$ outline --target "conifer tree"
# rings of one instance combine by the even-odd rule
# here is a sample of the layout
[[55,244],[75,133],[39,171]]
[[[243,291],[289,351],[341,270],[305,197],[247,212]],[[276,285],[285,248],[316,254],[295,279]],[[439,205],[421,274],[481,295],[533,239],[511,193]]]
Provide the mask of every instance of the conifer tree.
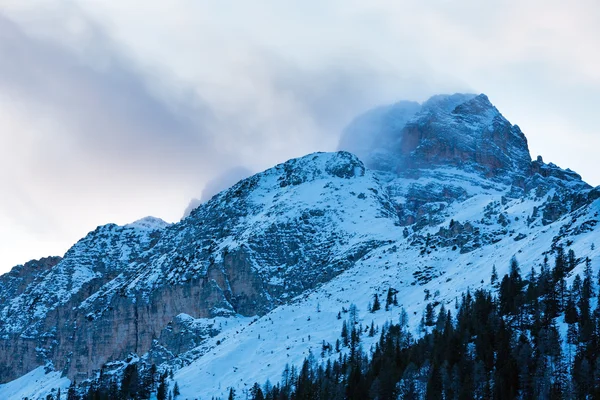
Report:
[[378,295],[379,294],[375,293],[373,303],[371,310],[371,312],[375,312],[379,310],[380,310],[381,307]]
[[498,276],[495,264],[494,263],[492,270],[491,279],[490,277],[490,282],[493,287],[497,287],[498,283]]
[[347,347],[349,342],[348,328],[346,322],[347,321],[343,321],[341,334],[343,345]]
[[265,400],[265,398],[262,390],[258,383],[255,383],[250,390],[251,399],[254,400]]
[[426,305],[426,307],[424,320],[424,324],[429,327],[433,326],[435,325],[435,321],[434,308],[431,302]]
[[565,318],[564,316],[565,323],[570,324],[575,324],[578,320],[578,313],[577,311],[575,302],[572,293],[569,293],[566,304],[565,309]]
[[159,377],[159,382],[157,390],[157,400],[166,400],[167,396],[167,386],[165,381],[165,377],[161,375],[160,379]]
[[387,293],[385,307],[386,311],[390,309],[389,308],[392,304],[393,306],[394,298],[394,294],[395,294],[391,287],[389,288]]

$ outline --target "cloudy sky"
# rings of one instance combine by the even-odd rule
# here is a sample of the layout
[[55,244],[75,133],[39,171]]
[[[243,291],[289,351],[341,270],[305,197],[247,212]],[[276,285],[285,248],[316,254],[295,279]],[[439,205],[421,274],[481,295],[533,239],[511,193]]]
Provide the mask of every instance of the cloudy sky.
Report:
[[600,5],[597,0],[554,1],[408,0],[199,1],[195,0],[148,1],[127,0],[79,1],[0,0],[0,272],[35,257],[63,254],[70,245],[98,225],[109,222],[126,223],[150,214],[173,222],[180,218],[192,198],[199,198],[247,170],[257,172],[279,162],[314,151],[335,150],[341,129],[357,114],[373,106],[405,99],[421,101],[436,93],[484,92],[510,121],[519,125],[528,137],[533,156],[542,154],[544,159],[575,170],[594,186],[600,184],[598,109],[600,105]]

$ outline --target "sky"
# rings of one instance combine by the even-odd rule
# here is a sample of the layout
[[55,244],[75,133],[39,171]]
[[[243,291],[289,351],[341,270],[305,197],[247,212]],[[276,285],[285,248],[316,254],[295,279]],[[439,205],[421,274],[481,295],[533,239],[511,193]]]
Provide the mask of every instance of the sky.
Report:
[[343,127],[359,114],[375,106],[402,100],[424,101],[433,94],[461,92],[484,93],[511,122],[519,125],[528,138],[532,155],[576,171],[591,185],[600,185],[598,110],[600,97],[600,4],[595,0],[493,0],[305,0],[298,2],[276,0],[236,1],[173,0],[168,2],[127,0],[0,0],[0,273],[30,259],[61,254],[96,226],[110,222],[125,224],[151,214],[173,223],[181,218],[193,198],[203,200],[240,177],[311,152],[335,150]]

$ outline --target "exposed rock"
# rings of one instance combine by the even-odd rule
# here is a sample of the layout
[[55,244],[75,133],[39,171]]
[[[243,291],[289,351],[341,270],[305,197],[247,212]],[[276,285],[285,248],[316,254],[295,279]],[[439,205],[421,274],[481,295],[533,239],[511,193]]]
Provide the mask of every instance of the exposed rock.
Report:
[[[510,124],[490,102],[485,95],[456,94],[434,96],[422,105],[417,111],[415,107],[392,107],[385,109],[377,109],[360,117],[347,128],[340,144],[341,149],[352,142],[352,135],[362,134],[366,131],[363,127],[370,124],[379,127],[374,136],[385,136],[385,141],[378,141],[384,150],[375,150],[370,145],[356,149],[367,161],[368,166],[377,169],[404,172],[408,169],[454,166],[483,173],[486,177],[495,177],[509,174],[528,175],[531,160],[526,139],[518,126]],[[390,118],[394,123],[385,123],[386,118]]]

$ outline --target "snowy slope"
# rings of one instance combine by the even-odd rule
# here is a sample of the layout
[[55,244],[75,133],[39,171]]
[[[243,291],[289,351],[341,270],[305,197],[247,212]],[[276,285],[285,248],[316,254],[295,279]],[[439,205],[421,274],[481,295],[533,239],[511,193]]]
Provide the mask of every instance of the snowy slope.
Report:
[[[512,233],[504,236],[500,241],[464,254],[450,248],[440,248],[423,253],[421,247],[410,245],[411,237],[398,240],[399,230],[389,232],[389,238],[396,236],[394,242],[381,247],[361,260],[357,265],[315,290],[296,298],[290,304],[279,307],[237,333],[229,332],[215,337],[204,346],[205,355],[177,372],[174,378],[179,384],[184,398],[226,397],[231,386],[240,394],[257,382],[278,381],[286,364],[299,366],[310,351],[319,361],[323,341],[333,345],[340,335],[343,320],[349,317],[342,312],[355,303],[359,312],[359,321],[365,326],[381,326],[387,321],[397,322],[402,308],[407,311],[413,332],[418,336],[417,327],[425,306],[425,292],[429,291],[433,299],[452,309],[457,296],[469,289],[489,287],[492,265],[495,265],[500,276],[508,272],[510,257],[516,256],[524,272],[533,267],[538,269],[553,243],[565,245],[572,240],[570,247],[578,254],[591,257],[594,272],[600,268],[600,250],[591,250],[592,243],[600,241],[600,236],[597,229],[563,237],[557,241],[568,225],[572,231],[599,218],[600,199],[576,212],[577,217],[567,216],[549,225],[528,226],[527,218],[542,201],[534,199],[516,199],[506,202],[501,209],[510,218],[509,228]],[[440,225],[447,226],[451,219],[465,221],[485,221],[486,205],[500,201],[506,192],[482,188],[465,202],[451,206],[448,212],[449,218]],[[390,286],[398,291],[399,306],[371,313],[367,309],[376,292],[383,300]],[[415,271],[427,271],[433,278],[425,283],[419,283]],[[376,337],[372,338],[365,337],[363,345],[366,350]],[[490,231],[504,229],[501,224],[486,226]],[[527,238],[514,240],[520,232],[527,232]],[[433,236],[439,227],[431,227],[428,232]],[[341,310],[343,318],[339,321],[336,316]],[[581,273],[582,265],[572,272]]]
[[23,376],[4,385],[0,385],[0,398],[8,400],[20,400],[25,398],[32,399],[45,399],[49,395],[57,396],[60,388],[61,399],[66,399],[68,389],[71,382],[68,378],[62,377],[60,372],[45,369],[41,366]]

